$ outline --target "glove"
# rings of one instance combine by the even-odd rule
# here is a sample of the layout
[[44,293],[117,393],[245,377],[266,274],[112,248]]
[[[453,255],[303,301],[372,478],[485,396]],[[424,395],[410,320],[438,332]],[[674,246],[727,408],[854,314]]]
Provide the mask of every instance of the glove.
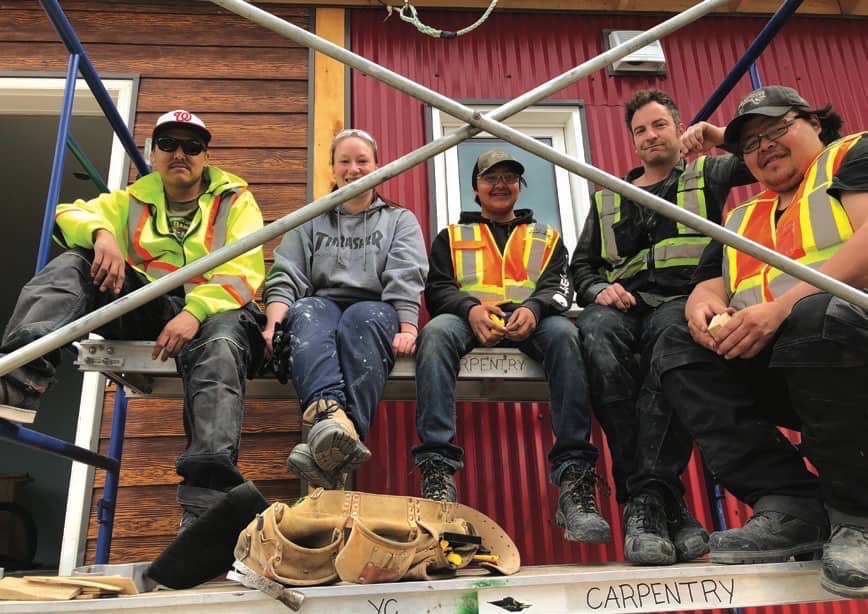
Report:
[[272,344],[273,350],[271,363],[276,377],[280,383],[287,384],[289,380],[290,368],[290,334],[285,320],[275,324],[275,331],[272,340]]

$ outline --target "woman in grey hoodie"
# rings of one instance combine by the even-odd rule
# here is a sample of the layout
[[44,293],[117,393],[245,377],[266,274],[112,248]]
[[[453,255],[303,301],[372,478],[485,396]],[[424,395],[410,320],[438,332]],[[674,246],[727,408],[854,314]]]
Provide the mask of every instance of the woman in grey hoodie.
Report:
[[[267,323],[263,335],[269,351],[287,352],[293,381],[309,431],[306,443],[297,444],[288,457],[288,467],[313,485],[339,489],[348,473],[371,456],[363,442],[396,356],[414,355],[420,299],[429,266],[420,226],[412,212],[381,198],[373,189],[288,232],[274,253],[274,263],[266,279],[264,295]],[[335,190],[377,169],[377,144],[371,135],[361,130],[344,130],[336,136],[329,151]],[[282,327],[286,341],[279,349],[271,346],[276,326]]]

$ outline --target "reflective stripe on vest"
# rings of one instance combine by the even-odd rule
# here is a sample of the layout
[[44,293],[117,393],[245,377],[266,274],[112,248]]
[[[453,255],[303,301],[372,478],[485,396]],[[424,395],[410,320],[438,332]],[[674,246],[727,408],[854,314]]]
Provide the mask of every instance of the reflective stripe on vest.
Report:
[[[753,240],[813,269],[820,269],[853,234],[852,224],[840,201],[826,193],[833,177],[850,148],[868,133],[859,133],[838,140],[824,149],[809,167],[790,204],[775,224],[775,216],[779,200],[777,193],[767,190],[732,211],[724,224],[728,229]],[[749,255],[724,245],[723,275],[730,298],[730,305],[737,309],[773,300],[797,284],[799,280]]]
[[[609,282],[624,278],[628,278],[646,269],[648,265],[649,249],[644,249],[628,257],[622,256],[618,250],[614,229],[614,225],[621,221],[621,195],[609,190],[601,190],[595,193],[595,198],[600,226],[601,246],[601,257],[611,264],[612,269],[603,271]],[[676,223],[676,236],[663,239],[654,245],[654,256],[655,268],[665,268],[679,266],[696,266],[703,251],[710,239],[698,233],[693,229],[681,223]],[[706,156],[702,156],[686,165],[678,180],[676,191],[676,206],[707,219],[704,169]]]
[[[150,253],[143,243],[142,237],[150,225],[150,231],[156,234],[153,217],[151,213],[152,206],[141,202],[130,193],[129,197],[127,226],[129,241],[127,261],[130,265],[144,273],[150,280],[158,279],[181,268],[182,264],[177,264],[158,259],[162,256]],[[219,200],[210,208],[208,224],[205,236],[205,246],[210,253],[224,246],[226,241],[229,214],[233,204],[240,194],[242,190],[228,190],[214,197]],[[189,292],[198,285],[211,282],[220,284],[242,305],[253,299],[254,293],[243,280],[234,276],[222,275],[215,275],[210,280],[200,275],[184,283],[185,292]]]
[[448,227],[454,272],[460,288],[486,304],[521,303],[532,295],[538,280],[550,261],[559,233],[548,225],[535,223],[520,226],[513,231],[506,244],[502,255],[487,224],[453,224]]

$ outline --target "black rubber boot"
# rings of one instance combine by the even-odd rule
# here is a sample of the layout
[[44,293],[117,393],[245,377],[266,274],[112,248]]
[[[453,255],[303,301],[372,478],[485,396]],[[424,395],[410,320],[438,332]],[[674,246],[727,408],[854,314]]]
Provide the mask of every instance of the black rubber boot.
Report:
[[421,495],[424,498],[440,501],[453,502],[457,502],[456,486],[453,475],[454,471],[448,464],[437,458],[429,458],[419,464],[419,468],[422,476]]
[[868,599],[868,528],[845,525],[835,525],[829,542],[824,546],[820,579],[822,587],[832,593],[849,598]]
[[257,514],[268,507],[268,503],[251,481],[247,481],[232,489],[222,498],[196,518],[176,537],[148,568],[147,575],[159,583],[174,589],[190,588],[214,578],[230,569],[234,560],[234,549],[240,533]]
[[734,564],[784,562],[794,557],[800,560],[808,560],[818,558],[829,533],[828,525],[822,526],[804,521],[786,513],[769,510],[764,510],[757,512],[755,507],[755,513],[743,527],[712,533],[709,539],[710,559],[714,563]]
[[658,494],[649,492],[635,496],[628,501],[624,511],[625,543],[624,550],[626,559],[631,562],[648,565],[670,565],[676,562],[676,549],[669,536],[668,525],[663,500]]
[[690,561],[709,553],[709,534],[690,512],[682,498],[674,514],[669,515],[668,526],[670,538],[675,548],[677,560],[681,562]]
[[595,498],[595,488],[598,477],[591,465],[572,464],[561,474],[560,491],[556,521],[559,527],[565,529],[564,536],[567,540],[581,543],[604,544],[611,542],[611,530],[609,525],[599,512]]

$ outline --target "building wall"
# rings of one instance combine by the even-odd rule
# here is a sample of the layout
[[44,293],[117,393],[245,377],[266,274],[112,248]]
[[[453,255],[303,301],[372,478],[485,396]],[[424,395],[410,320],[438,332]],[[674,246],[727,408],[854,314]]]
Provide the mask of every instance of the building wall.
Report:
[[[210,161],[247,179],[268,223],[304,204],[307,184],[309,50],[206,2],[64,0],[62,6],[98,72],[140,75],[140,83],[133,130],[137,144],[145,142],[158,115],[175,108],[185,108],[201,115],[214,134]],[[175,535],[180,514],[175,498],[175,458],[185,445],[180,401],[131,401],[112,552],[113,561],[152,560]],[[286,452],[298,438],[299,421],[296,403],[252,400],[247,403],[240,463],[244,475],[254,480],[269,498],[291,499],[298,494],[298,482],[285,469]],[[0,14],[0,70],[65,73],[68,54],[37,1],[33,0],[4,0]],[[275,4],[268,10],[305,28],[311,25],[310,8]],[[86,561],[92,563],[97,528],[92,513]],[[105,472],[96,471],[94,502],[101,496]],[[105,453],[111,424],[105,419],[99,448]],[[110,415],[114,394],[108,394],[105,412]]]
[[[394,19],[383,22],[379,11],[351,10],[351,47],[355,52],[447,96],[464,101],[500,99],[505,102],[600,53],[604,28],[646,29],[663,19],[654,16],[553,14],[496,11],[482,27],[458,40],[435,40]],[[495,517],[516,539],[525,564],[585,563],[623,559],[621,515],[613,496],[602,496],[603,513],[613,524],[614,543],[610,546],[574,546],[564,541],[553,520],[558,491],[547,483],[546,453],[552,443],[549,406],[542,403],[458,403],[458,443],[466,449],[466,468],[457,475],[460,500]],[[578,99],[584,102],[592,164],[619,176],[638,164],[623,119],[623,102],[637,88],[655,86],[669,91],[679,103],[686,122],[693,117],[766,22],[763,18],[713,17],[689,26],[663,41],[668,67],[667,78],[610,77],[602,70],[554,95],[554,99]],[[757,63],[763,82],[795,86],[810,100],[822,104],[829,100],[844,115],[849,130],[868,128],[868,82],[854,77],[868,70],[864,19],[796,18],[788,24]],[[382,161],[388,162],[424,144],[426,105],[368,77],[352,73],[352,126],[370,130],[379,140]],[[361,490],[406,494],[419,493],[419,479],[410,459],[409,447],[416,442],[413,403],[383,404],[368,437],[374,460],[359,471],[358,484]],[[420,165],[384,184],[383,193],[413,210],[427,233],[431,226],[428,166]],[[705,526],[712,526],[701,467],[694,461],[684,477],[689,503]],[[454,31],[477,19],[477,13],[425,11],[424,22]],[[710,120],[720,124],[731,116],[739,99],[752,89],[746,76]],[[750,511],[729,498],[726,508],[730,526],[744,522]],[[608,481],[610,462],[604,443],[599,470]],[[595,429],[594,440],[601,445],[603,436]],[[732,198],[744,197],[745,189]]]

